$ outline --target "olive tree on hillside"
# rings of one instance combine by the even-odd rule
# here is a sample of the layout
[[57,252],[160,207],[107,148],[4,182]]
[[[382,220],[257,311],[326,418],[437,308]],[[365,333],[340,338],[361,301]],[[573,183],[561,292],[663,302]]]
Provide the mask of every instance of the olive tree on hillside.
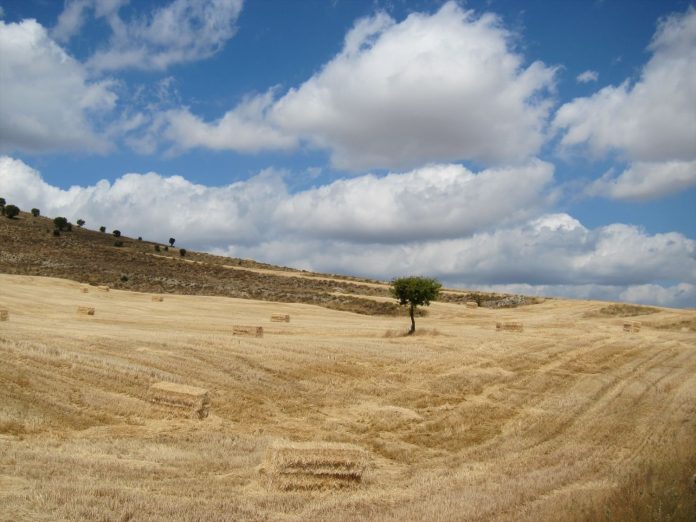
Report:
[[173,247],[176,240],[174,239],[176,238],[170,237],[169,240],[169,245]]
[[414,314],[416,306],[428,306],[431,301],[437,300],[442,285],[437,279],[414,276],[408,277],[396,278],[391,281],[391,294],[398,300],[400,305],[409,305],[409,311],[411,322],[411,327],[409,331],[409,335],[415,333],[415,323]]
[[55,227],[60,231],[67,229],[68,225],[68,221],[66,217],[58,217],[54,218],[53,222],[54,222]]
[[17,206],[10,204],[11,205],[6,205],[4,208],[4,213],[7,218],[11,219],[15,217],[19,214],[20,210]]

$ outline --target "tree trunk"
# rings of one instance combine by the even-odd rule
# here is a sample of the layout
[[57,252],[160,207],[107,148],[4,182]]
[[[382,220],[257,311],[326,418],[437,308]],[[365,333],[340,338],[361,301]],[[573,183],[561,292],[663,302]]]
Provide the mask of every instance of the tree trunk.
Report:
[[415,331],[414,309],[414,304],[410,304],[410,310],[409,308],[411,323],[411,327],[408,333],[410,335],[414,333]]

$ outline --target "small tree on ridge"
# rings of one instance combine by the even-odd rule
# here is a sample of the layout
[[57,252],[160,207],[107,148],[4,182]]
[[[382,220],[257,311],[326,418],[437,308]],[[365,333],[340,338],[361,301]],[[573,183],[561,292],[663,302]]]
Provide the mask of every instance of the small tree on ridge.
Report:
[[441,287],[441,283],[435,279],[415,276],[396,278],[391,281],[391,294],[398,300],[400,305],[409,305],[409,313],[411,321],[411,327],[408,333],[410,335],[415,332],[415,323],[414,314],[416,306],[428,306],[430,303],[438,298]]

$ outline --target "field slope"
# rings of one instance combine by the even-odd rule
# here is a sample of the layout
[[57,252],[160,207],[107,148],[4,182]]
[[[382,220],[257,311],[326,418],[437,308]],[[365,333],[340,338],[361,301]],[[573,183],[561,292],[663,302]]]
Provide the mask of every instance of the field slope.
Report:
[[[558,300],[510,309],[469,308],[453,303],[433,303],[428,316],[417,321],[419,336],[400,335],[409,326],[403,317],[352,314],[313,305],[194,295],[166,295],[161,303],[148,294],[116,289],[106,292],[65,279],[0,273],[0,307],[10,312],[0,327],[0,520],[222,521],[389,520],[569,520],[593,517],[597,506],[624,510],[645,472],[661,463],[670,467],[675,490],[657,492],[672,503],[661,505],[683,517],[694,504],[693,470],[696,434],[696,311],[659,309],[628,319],[642,322],[640,332],[624,332],[621,308],[607,309],[606,303]],[[179,409],[150,402],[150,385],[163,381],[209,391],[209,416],[198,420]],[[281,469],[309,469],[322,487],[312,490],[290,475],[279,489],[272,473]],[[233,328],[240,325],[264,327],[264,337],[233,336]],[[522,321],[523,332],[497,332],[497,321]],[[272,450],[286,459],[274,468],[267,463]],[[341,481],[323,468],[332,466],[352,479]],[[290,322],[270,322],[271,314],[290,314]],[[95,315],[76,313],[79,306],[95,308]]]

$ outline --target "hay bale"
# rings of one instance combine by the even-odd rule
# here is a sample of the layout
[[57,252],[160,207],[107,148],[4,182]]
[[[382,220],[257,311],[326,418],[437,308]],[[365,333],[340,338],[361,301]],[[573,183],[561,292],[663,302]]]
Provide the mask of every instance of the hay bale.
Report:
[[109,292],[110,289],[109,286],[103,285],[99,285],[101,286],[97,286],[97,287],[100,291]]
[[474,309],[478,308],[478,303],[474,301],[469,301],[464,305],[469,309]]
[[159,295],[155,295],[157,296],[152,296],[151,299],[154,302],[163,302],[163,296]]
[[202,419],[208,416],[210,405],[208,391],[204,389],[192,386],[167,382],[158,382],[150,386],[150,401],[154,403],[172,407],[189,412],[192,417]]
[[271,321],[274,322],[290,322],[290,316],[286,314],[272,314],[271,317]]
[[636,333],[640,331],[642,325],[641,322],[633,321],[627,321],[623,323],[623,331],[625,332]]
[[9,311],[5,309],[0,309],[0,321],[8,321],[9,319]]
[[496,331],[523,331],[523,323],[515,321],[508,321],[504,322],[496,322]]
[[90,315],[95,315],[95,308],[91,307],[83,306],[78,306],[77,309],[77,313],[81,314]]
[[242,336],[263,337],[263,327],[247,326],[234,326],[232,331],[233,335]]
[[332,489],[352,486],[361,482],[363,474],[368,464],[368,455],[364,450],[354,445],[338,443],[309,442],[307,443],[276,443],[267,451],[262,471],[268,474],[270,485],[283,490],[303,490]]
[[87,293],[89,292],[89,288],[85,286],[84,286],[80,288],[81,293]]

